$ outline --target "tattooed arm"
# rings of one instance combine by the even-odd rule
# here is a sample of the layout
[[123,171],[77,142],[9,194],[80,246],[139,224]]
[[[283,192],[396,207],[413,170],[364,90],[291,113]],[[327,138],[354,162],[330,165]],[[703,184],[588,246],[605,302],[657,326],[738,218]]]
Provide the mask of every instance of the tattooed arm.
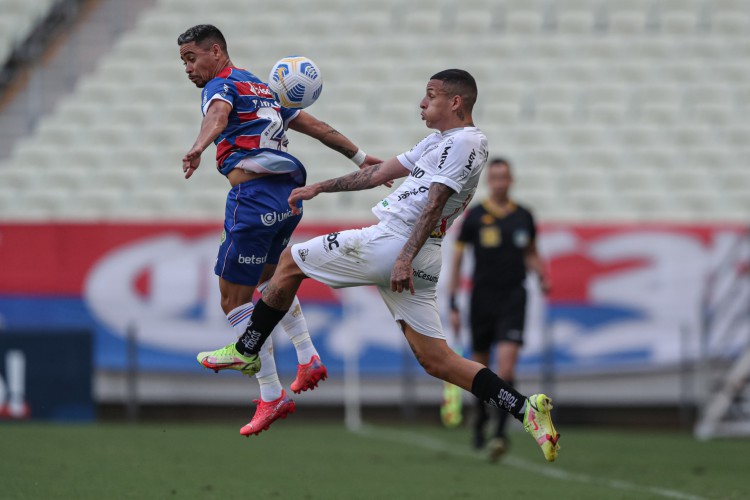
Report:
[[409,290],[411,294],[415,294],[412,276],[412,263],[431,233],[438,224],[442,211],[447,201],[455,192],[449,186],[434,181],[430,186],[427,204],[414,225],[411,235],[403,247],[396,260],[391,275],[391,290],[398,292]]
[[369,189],[409,174],[408,170],[394,157],[384,162],[369,166],[341,177],[319,182],[308,186],[294,189],[290,195],[288,202],[294,214],[298,213],[296,206],[298,200],[309,200],[321,193],[348,191],[355,191]]

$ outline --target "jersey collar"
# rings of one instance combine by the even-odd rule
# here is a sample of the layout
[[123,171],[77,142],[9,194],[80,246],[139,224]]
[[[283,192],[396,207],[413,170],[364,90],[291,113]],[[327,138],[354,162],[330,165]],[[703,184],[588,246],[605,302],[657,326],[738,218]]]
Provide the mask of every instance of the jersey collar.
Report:
[[228,66],[220,71],[216,76],[216,78],[226,78],[233,72],[231,71],[238,68],[232,66]]
[[517,209],[517,205],[514,201],[510,200],[509,201],[507,208],[500,207],[494,203],[489,199],[482,201],[482,205],[486,211],[496,218],[501,219],[506,217],[512,213]]

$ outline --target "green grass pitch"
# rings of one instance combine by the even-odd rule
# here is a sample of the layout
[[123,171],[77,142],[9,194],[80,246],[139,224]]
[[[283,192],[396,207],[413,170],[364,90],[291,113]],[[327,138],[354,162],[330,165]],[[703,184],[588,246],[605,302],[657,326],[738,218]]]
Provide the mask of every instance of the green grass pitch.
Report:
[[521,498],[572,499],[750,499],[750,439],[698,442],[687,434],[562,428],[560,458],[553,464],[547,464],[531,438],[520,432],[512,434],[512,449],[500,464],[491,464],[468,448],[470,434],[466,428],[450,430],[434,425],[373,425],[353,434],[337,423],[308,423],[298,414],[256,437],[244,438],[237,432],[244,421],[229,425],[201,425],[177,423],[65,425],[37,424],[0,424],[0,498],[7,499],[179,499],[460,499]]

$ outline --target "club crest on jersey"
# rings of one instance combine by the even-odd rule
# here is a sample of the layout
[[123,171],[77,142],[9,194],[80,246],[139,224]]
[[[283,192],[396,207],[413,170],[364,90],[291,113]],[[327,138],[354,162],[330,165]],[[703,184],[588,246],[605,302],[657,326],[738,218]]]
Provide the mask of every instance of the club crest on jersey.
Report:
[[500,246],[502,239],[501,233],[497,227],[493,226],[487,226],[480,229],[479,235],[480,245],[485,248],[492,248]]

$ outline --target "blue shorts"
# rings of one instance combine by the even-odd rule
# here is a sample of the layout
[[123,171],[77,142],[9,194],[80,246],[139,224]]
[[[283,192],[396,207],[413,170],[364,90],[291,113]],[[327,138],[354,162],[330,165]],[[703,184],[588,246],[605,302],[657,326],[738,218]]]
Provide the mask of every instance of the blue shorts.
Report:
[[[232,187],[227,196],[224,227],[214,272],[220,277],[232,283],[256,287],[265,264],[277,264],[281,253],[288,244],[293,231],[301,220],[302,214],[293,215],[287,201],[292,190],[300,185],[288,175],[272,175],[251,180]],[[297,205],[301,209],[302,205],[301,200]]]

